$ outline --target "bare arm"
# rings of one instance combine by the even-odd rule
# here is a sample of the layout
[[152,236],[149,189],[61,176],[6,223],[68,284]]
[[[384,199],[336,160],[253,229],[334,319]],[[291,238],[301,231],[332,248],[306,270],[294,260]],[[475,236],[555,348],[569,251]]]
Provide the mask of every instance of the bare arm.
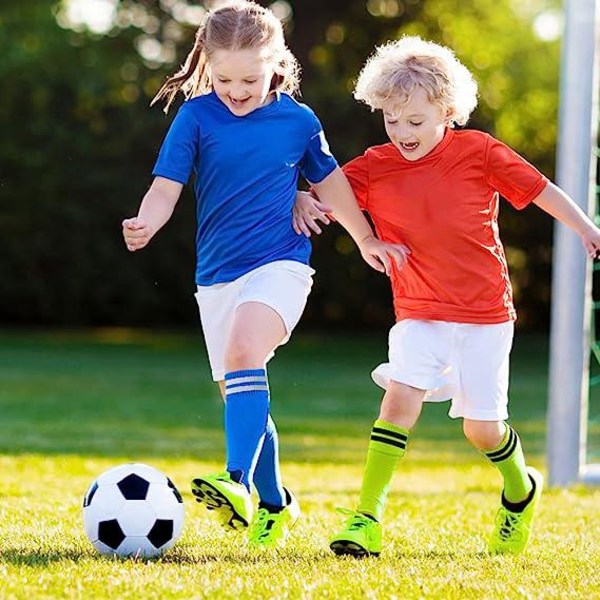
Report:
[[156,177],[144,197],[139,208],[137,217],[126,219],[122,222],[124,240],[129,251],[138,250],[146,246],[152,238],[168,221],[172,215],[176,204],[183,188],[183,184],[161,177]]
[[311,185],[321,201],[332,209],[334,217],[348,232],[356,243],[365,261],[376,270],[390,274],[390,257],[394,260],[400,269],[403,266],[408,252],[404,246],[382,242],[375,237],[369,224],[359,207],[351,187],[342,170],[338,167],[321,182]]
[[581,237],[584,246],[588,255],[592,258],[596,257],[600,249],[600,230],[588,217],[583,211],[562,189],[550,182],[549,182],[544,189],[533,201],[536,205],[562,223],[570,228]]

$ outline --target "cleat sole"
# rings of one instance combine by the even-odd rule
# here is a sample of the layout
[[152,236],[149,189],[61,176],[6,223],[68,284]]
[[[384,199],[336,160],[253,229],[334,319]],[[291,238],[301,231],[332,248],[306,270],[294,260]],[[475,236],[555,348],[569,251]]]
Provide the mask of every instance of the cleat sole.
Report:
[[379,553],[369,552],[361,546],[353,542],[349,541],[338,540],[331,543],[330,548],[336,555],[341,556],[346,555],[358,558],[362,558],[370,556],[379,556]]
[[194,479],[192,482],[192,493],[195,497],[196,501],[204,505],[209,510],[219,512],[219,518],[224,528],[239,531],[246,529],[248,526],[248,521],[241,516],[227,497],[210,483],[201,479]]

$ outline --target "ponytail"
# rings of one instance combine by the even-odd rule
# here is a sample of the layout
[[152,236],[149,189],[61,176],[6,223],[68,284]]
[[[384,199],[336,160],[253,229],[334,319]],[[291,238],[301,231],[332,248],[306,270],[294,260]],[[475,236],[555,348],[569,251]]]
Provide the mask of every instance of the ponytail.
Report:
[[186,99],[196,96],[210,90],[210,76],[208,70],[208,66],[205,49],[206,35],[206,26],[201,26],[197,32],[195,42],[193,47],[180,70],[166,80],[151,102],[151,106],[161,99],[166,99],[166,103],[164,109],[165,114],[167,113],[179,90],[181,90]]

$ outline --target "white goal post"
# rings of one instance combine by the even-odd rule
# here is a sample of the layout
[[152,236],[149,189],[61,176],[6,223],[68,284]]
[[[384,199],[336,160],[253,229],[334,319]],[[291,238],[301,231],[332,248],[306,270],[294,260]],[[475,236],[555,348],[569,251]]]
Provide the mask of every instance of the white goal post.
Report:
[[[554,486],[563,486],[579,482],[600,484],[600,464],[587,464],[587,436],[589,379],[592,266],[577,235],[557,222],[554,233],[550,350],[549,401],[547,421],[547,451],[549,483]],[[565,24],[562,49],[557,168],[557,183],[592,217],[596,212],[596,153],[598,126],[598,13],[596,0],[563,0]]]

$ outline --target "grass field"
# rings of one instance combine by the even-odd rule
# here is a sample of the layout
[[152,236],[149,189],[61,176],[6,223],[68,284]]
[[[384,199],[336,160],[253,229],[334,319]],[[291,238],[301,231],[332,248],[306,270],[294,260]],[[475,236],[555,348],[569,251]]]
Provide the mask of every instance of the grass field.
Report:
[[[369,380],[369,369],[385,356],[385,337],[356,339],[304,334],[279,351],[270,371],[274,415],[280,431],[285,482],[299,497],[304,513],[285,550],[270,556],[255,556],[234,536],[224,536],[188,492],[191,476],[223,467],[222,405],[210,381],[202,344],[198,337],[123,331],[101,331],[83,334],[0,334],[0,599],[77,598],[398,598],[483,599],[600,598],[600,489],[578,487],[545,492],[530,549],[523,557],[490,557],[483,552],[499,498],[500,476],[466,444],[459,423],[447,419],[445,405],[428,405],[413,436],[405,462],[399,468],[390,495],[384,530],[384,550],[381,557],[363,560],[338,559],[327,550],[327,538],[341,523],[336,507],[353,507],[357,497],[369,430],[378,408],[380,392]],[[187,511],[183,537],[161,560],[106,559],[95,553],[81,527],[81,499],[92,479],[111,466],[129,461],[146,462],[166,472],[183,493]],[[521,434],[529,462],[544,471],[547,348],[543,339],[517,337],[511,378],[512,422]],[[595,420],[592,433],[597,438],[600,432]]]

